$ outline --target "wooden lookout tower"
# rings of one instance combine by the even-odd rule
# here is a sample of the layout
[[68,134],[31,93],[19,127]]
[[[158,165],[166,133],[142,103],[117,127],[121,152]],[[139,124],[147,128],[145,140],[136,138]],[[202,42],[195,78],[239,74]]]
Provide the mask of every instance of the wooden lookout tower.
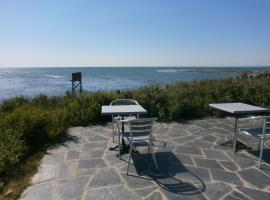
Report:
[[72,83],[72,93],[75,94],[77,90],[78,91],[81,93],[82,93],[82,76],[81,72],[75,72],[77,73],[72,73],[72,81],[71,79]]

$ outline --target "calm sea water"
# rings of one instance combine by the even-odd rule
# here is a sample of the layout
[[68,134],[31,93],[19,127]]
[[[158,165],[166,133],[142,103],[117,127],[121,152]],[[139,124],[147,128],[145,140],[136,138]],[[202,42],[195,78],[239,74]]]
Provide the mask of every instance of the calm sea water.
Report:
[[[88,91],[107,90],[118,90],[137,88],[151,84],[161,84],[161,85],[173,83],[180,81],[187,81],[207,79],[216,79],[239,76],[239,73],[229,72],[232,70],[253,70],[262,71],[269,70],[269,68],[259,67],[228,67],[230,68],[222,67],[168,67],[131,67],[127,68],[113,67],[100,68],[96,67],[86,68],[7,68],[0,69],[0,101],[12,97],[22,95],[33,97],[42,94],[51,95],[64,95],[66,91],[71,89],[71,73],[76,72],[83,72],[83,89]],[[214,70],[214,72],[205,71],[203,74],[201,70]]]

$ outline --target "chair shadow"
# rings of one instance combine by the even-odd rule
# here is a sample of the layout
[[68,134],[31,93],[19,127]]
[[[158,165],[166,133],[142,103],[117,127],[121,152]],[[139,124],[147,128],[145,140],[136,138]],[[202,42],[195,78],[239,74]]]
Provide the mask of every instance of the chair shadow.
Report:
[[[270,149],[268,148],[264,148],[262,159],[262,161],[268,164],[270,164]],[[248,150],[247,152],[252,155],[258,158],[256,159],[259,159],[259,151],[257,150]]]
[[[144,154],[133,154],[133,161],[134,165],[137,175],[128,175],[140,178],[154,181],[163,189],[170,192],[183,195],[193,195],[201,193],[205,190],[205,184],[202,179],[192,172],[187,169],[175,155],[171,152],[157,152],[155,154],[157,161],[159,169],[157,170],[153,162],[152,155],[148,153]],[[189,182],[182,181],[181,179],[176,176],[183,173],[186,177],[189,176],[197,183],[196,186]]]

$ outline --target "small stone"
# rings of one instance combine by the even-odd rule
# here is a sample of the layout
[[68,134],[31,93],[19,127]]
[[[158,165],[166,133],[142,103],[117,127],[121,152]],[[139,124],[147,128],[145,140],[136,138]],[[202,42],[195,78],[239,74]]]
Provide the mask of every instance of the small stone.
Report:
[[143,178],[139,178],[135,176],[130,176],[125,174],[121,174],[121,175],[127,184],[128,186],[129,187],[134,189],[139,188],[143,188],[153,186],[157,185],[156,184],[150,180],[148,180]]
[[69,152],[68,150],[67,156],[67,160],[69,160],[78,159],[80,155],[80,152],[74,150],[70,150]]
[[240,199],[232,195],[228,195],[222,200],[240,200]]
[[175,151],[177,153],[189,154],[194,155],[202,155],[202,153],[200,149],[195,147],[194,147],[178,146]]
[[162,195],[158,192],[154,192],[154,193],[149,196],[150,197],[145,198],[145,200],[163,200]]
[[209,129],[214,127],[214,126],[206,121],[196,121],[195,124],[201,128],[204,129]]
[[57,152],[49,153],[44,156],[42,160],[42,163],[46,164],[44,163],[46,163],[50,164],[48,163],[60,163],[64,161],[65,152],[59,151],[61,152]]
[[101,158],[103,156],[104,150],[103,148],[102,150],[98,149],[86,150],[84,149],[82,153],[81,158],[85,159],[86,158]]
[[114,185],[123,184],[123,183],[119,176],[114,169],[111,168],[109,169],[100,170],[96,175],[95,174],[91,181],[89,187],[90,189],[93,188],[105,186],[109,186]]
[[243,169],[253,167],[251,166],[256,166],[257,162],[250,158],[248,158],[241,156],[236,156],[235,155],[234,160],[240,167],[241,168]]
[[237,189],[241,191],[243,193],[248,196],[252,199],[259,200],[269,200],[270,198],[270,193],[262,191],[252,189],[244,187],[237,187]]
[[221,170],[213,170],[215,169],[211,170],[211,173],[214,180],[220,181],[224,182],[223,181],[227,183],[239,185],[243,185],[242,181],[240,179],[236,174],[232,172],[228,172]]
[[154,133],[154,135],[161,135],[159,134],[163,135],[167,133],[168,129],[169,128],[160,127],[162,128],[157,129]]
[[238,169],[237,165],[233,162],[229,161],[219,161],[219,163],[221,163],[225,169],[227,169],[231,171],[236,171]]
[[191,132],[192,133],[200,132],[204,129],[195,125],[191,125],[187,127],[187,130]]
[[204,180],[205,181],[210,181],[210,177],[209,170],[204,168],[194,167],[192,167],[188,166],[187,169],[191,174],[193,176],[198,180],[196,181],[200,181],[200,179]]
[[32,183],[37,183],[42,182],[53,179],[54,177],[55,179],[58,170],[57,169],[57,165],[55,164],[42,164],[39,168],[37,173],[36,173],[32,179]]
[[249,198],[238,192],[234,191],[230,194],[233,196],[238,198],[242,200],[249,200]]
[[105,162],[101,159],[90,159],[88,160],[80,160],[79,162],[78,169],[76,170],[86,169],[99,168],[106,167],[106,166]]
[[106,163],[108,163],[109,166],[116,166],[120,164],[123,164],[122,160],[120,160],[117,156],[116,158],[117,151],[116,153],[110,154],[105,155],[105,159]]
[[192,160],[190,155],[180,154],[175,154],[175,155],[179,160],[181,163],[190,165],[194,165],[193,161]]
[[230,160],[223,152],[215,150],[209,149],[203,149],[204,152],[207,158],[211,159],[220,160],[224,160],[228,161]]
[[58,176],[60,178],[69,177],[73,176],[73,171],[75,167],[76,163],[74,162],[71,162],[67,163],[60,165],[60,170]]
[[214,184],[210,184],[206,185],[206,188],[205,193],[208,197],[210,199],[219,199],[226,194],[231,191],[231,187],[224,183],[212,183]]
[[80,176],[81,175],[91,175],[96,174],[96,169],[84,169],[82,170],[78,170],[76,171],[76,175]]
[[[96,135],[92,137],[91,138],[91,142],[96,143],[94,142],[98,142],[103,143],[108,141],[108,139],[102,136]],[[102,144],[101,145],[102,147]]]
[[89,179],[89,177],[77,177],[73,179],[61,180],[56,183],[56,187],[57,195],[58,196],[60,200],[64,200],[81,199],[81,196],[84,190],[84,188]]
[[180,185],[178,185],[178,192],[174,192],[170,191],[165,188],[160,188],[160,190],[163,194],[168,200],[206,200],[206,199],[202,194],[200,190],[193,185],[189,183],[183,183]]
[[194,158],[195,163],[196,161],[197,166],[207,168],[214,169],[218,169],[223,170],[222,166],[215,160],[206,159]]
[[[178,145],[181,144],[187,143],[188,142],[194,139],[195,137],[196,139],[196,137],[192,135],[190,136],[185,136],[173,138],[168,138],[168,139]],[[179,153],[181,153],[180,151]]]
[[155,186],[154,187],[150,187],[138,189],[133,190],[139,195],[139,196],[143,198],[147,196],[155,190],[158,188]]
[[183,129],[176,128],[172,128],[169,132],[168,136],[169,135],[171,137],[175,137],[184,136],[188,135],[187,131],[183,130]]
[[86,195],[85,196],[85,200],[138,200],[139,198],[138,196],[132,193],[123,186],[116,186],[118,187],[103,188],[92,190],[87,191]]
[[209,143],[213,144],[217,139],[218,138],[212,135],[208,135],[206,136],[205,136],[199,139],[201,141],[209,142]]
[[245,180],[255,186],[262,189],[270,185],[270,177],[267,176],[259,170],[258,169],[250,168],[251,169],[246,169],[239,172],[239,175]]

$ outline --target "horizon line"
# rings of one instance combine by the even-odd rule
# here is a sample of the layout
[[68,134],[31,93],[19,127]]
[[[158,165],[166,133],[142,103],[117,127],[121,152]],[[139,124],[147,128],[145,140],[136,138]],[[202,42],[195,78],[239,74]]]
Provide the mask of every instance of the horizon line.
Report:
[[231,68],[236,67],[270,67],[270,65],[240,65],[236,66],[230,65],[232,66],[220,65],[216,65],[218,66],[212,65],[199,65],[201,66],[191,65],[184,66],[170,65],[167,66],[163,65],[158,65],[154,66],[148,65],[143,66],[145,65],[136,66],[132,65],[124,66],[126,65],[118,66],[113,66],[115,65],[110,66],[106,66],[100,65],[102,66],[34,66],[36,67],[30,66],[19,66],[5,67],[1,67],[0,65],[0,69],[21,68],[100,68],[117,68],[115,67],[124,68],[133,67],[133,68],[137,67],[140,68],[145,68],[150,67],[148,68],[161,67],[198,67],[233,67]]

